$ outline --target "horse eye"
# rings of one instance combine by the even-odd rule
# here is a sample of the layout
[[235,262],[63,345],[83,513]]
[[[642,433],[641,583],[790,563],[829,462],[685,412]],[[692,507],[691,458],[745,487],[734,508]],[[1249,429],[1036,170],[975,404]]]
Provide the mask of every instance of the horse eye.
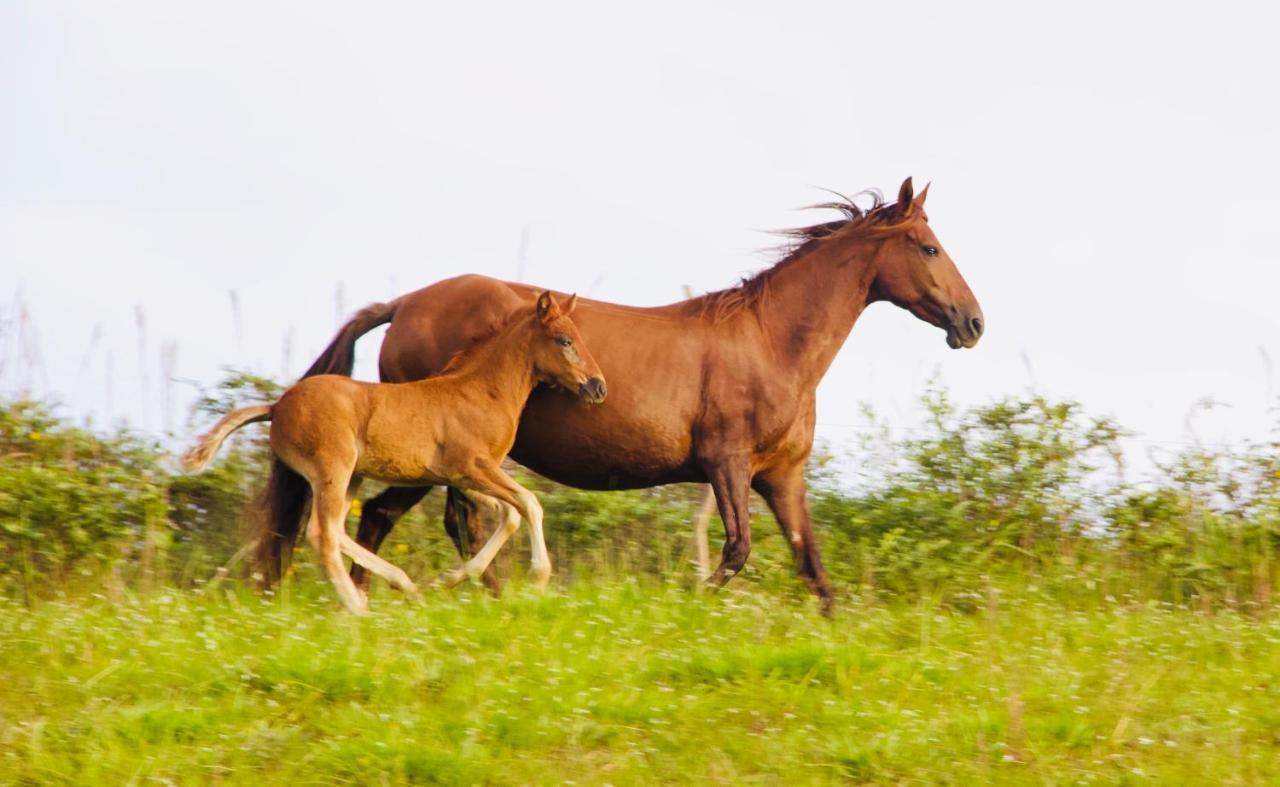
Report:
[[938,250],[936,246],[926,245],[922,247],[925,254],[929,256],[938,256]]
[[565,336],[560,336],[556,338],[557,344],[563,347],[567,347],[571,346],[573,342],[569,337]]

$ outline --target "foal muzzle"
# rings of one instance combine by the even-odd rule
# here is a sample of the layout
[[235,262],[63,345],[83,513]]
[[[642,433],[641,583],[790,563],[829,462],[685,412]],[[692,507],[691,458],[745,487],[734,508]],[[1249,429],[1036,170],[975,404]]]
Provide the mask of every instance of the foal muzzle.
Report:
[[596,404],[602,403],[606,398],[607,388],[605,381],[602,377],[591,377],[579,386],[579,396],[583,399],[591,403]]

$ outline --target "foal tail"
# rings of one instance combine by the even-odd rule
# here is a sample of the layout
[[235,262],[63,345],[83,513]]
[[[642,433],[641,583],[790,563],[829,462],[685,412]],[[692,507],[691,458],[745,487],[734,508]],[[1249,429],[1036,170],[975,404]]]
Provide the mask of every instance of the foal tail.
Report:
[[337,374],[350,377],[354,366],[354,347],[356,340],[376,327],[388,323],[393,319],[398,304],[394,301],[389,303],[377,303],[369,305],[360,311],[340,329],[332,341],[302,376],[306,377],[323,374]]
[[247,424],[271,420],[272,405],[255,405],[235,410],[223,417],[211,430],[201,437],[197,444],[182,457],[182,466],[189,472],[199,472],[204,470],[212,459],[221,445],[230,434]]

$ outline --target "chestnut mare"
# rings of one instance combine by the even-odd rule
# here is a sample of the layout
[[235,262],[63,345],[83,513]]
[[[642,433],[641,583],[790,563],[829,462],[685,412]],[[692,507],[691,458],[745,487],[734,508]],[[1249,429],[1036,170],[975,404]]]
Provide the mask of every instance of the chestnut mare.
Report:
[[[982,314],[973,294],[930,229],[924,209],[927,188],[915,197],[910,177],[901,186],[896,204],[887,205],[873,192],[874,205],[865,212],[850,201],[819,206],[842,211],[844,218],[788,232],[798,245],[777,264],[732,288],[662,307],[638,308],[582,299],[575,318],[586,340],[603,352],[602,366],[612,385],[608,404],[587,409],[557,390],[536,389],[527,404],[511,454],[516,461],[557,482],[588,489],[640,488],[679,482],[710,482],[726,532],[721,563],[708,581],[721,585],[744,567],[750,550],[749,495],[754,488],[770,507],[792,549],[798,573],[829,612],[833,597],[808,516],[804,470],[813,443],[816,387],[867,304],[887,300],[945,331],[949,347],[974,347],[983,332]],[[437,283],[387,303],[367,307],[346,324],[306,374],[351,373],[355,339],[377,326],[390,322],[380,353],[380,376],[387,381],[418,380],[439,373],[451,356],[531,302],[537,289],[470,274]],[[430,491],[423,487],[389,489],[363,505],[358,542],[376,551],[398,517]],[[463,553],[465,527],[473,544],[481,540],[466,499],[451,492],[446,510],[446,529]],[[268,577],[279,571],[282,540],[263,564]],[[277,522],[297,521],[297,512],[276,512]],[[364,582],[363,569],[354,566],[353,577]],[[300,482],[284,474],[279,483]]]
[[[418,590],[405,573],[349,538],[345,530],[346,512],[362,477],[397,485],[447,484],[505,503],[506,520],[470,562],[445,576],[451,585],[484,572],[498,551],[518,527],[521,516],[530,523],[534,577],[545,586],[551,570],[542,530],[542,509],[536,497],[509,477],[499,466],[515,441],[520,415],[532,390],[540,381],[561,385],[594,404],[605,400],[605,384],[600,371],[569,316],[575,305],[576,295],[562,308],[544,291],[524,316],[520,310],[491,338],[459,357],[441,377],[402,384],[370,384],[335,375],[307,377],[288,389],[275,404],[244,407],[226,415],[184,458],[184,466],[193,471],[203,470],[227,436],[247,423],[271,421],[270,444],[276,458],[272,474],[284,468],[305,478],[314,497],[307,535],[346,608],[358,614],[367,610],[367,599],[344,570],[342,554],[416,598]],[[306,494],[272,502],[278,508],[302,509],[306,502]],[[281,526],[293,538],[300,524],[296,521]],[[279,483],[268,485],[276,493],[283,491]]]

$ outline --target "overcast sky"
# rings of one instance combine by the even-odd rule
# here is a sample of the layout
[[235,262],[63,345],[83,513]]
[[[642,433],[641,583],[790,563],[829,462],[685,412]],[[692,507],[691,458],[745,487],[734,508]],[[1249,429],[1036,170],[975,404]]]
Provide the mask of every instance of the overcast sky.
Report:
[[[864,400],[901,428],[918,421],[917,393],[935,373],[962,403],[978,403],[1033,388],[1118,418],[1154,445],[1264,437],[1273,423],[1280,357],[1280,258],[1273,235],[1280,204],[1278,6],[1261,3],[1073,3],[1056,10],[1030,3],[406,3],[8,3],[0,8],[0,390],[55,396],[70,414],[157,431],[182,426],[193,389],[165,377],[214,382],[225,364],[290,378],[301,372],[351,310],[462,272],[481,272],[636,305],[671,302],[686,284],[698,291],[719,288],[771,262],[769,230],[815,219],[793,209],[824,198],[815,185],[851,192],[876,185],[892,196],[904,176],[930,182],[930,221],[982,304],[989,327],[977,350],[949,351],[943,333],[884,303],[867,311],[819,391],[819,434],[837,442],[851,438]],[[359,345],[360,373],[374,375],[378,333]],[[1225,406],[1187,418],[1208,397]]]

